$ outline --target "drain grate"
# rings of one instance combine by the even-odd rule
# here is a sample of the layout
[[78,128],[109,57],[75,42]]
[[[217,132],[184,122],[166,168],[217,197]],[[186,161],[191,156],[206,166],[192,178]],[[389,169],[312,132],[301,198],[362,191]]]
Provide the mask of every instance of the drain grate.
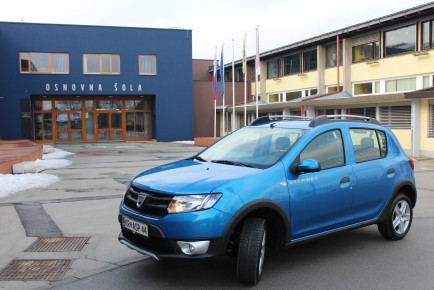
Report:
[[4,269],[0,271],[0,281],[31,281],[35,280],[52,281],[56,281],[61,279],[72,264],[72,260],[61,259],[51,260],[41,260],[12,260]]
[[88,241],[90,237],[46,237],[44,238],[40,238],[24,251],[27,252],[61,252],[76,251],[80,251]]

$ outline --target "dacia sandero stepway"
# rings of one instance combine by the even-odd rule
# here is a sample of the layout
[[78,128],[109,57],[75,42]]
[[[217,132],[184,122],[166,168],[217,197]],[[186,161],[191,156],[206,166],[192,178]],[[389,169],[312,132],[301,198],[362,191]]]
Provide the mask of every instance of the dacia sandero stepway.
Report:
[[310,119],[291,116],[269,116],[260,118],[227,136],[190,158],[170,163],[145,171],[134,178],[128,187],[120,204],[119,219],[121,230],[119,241],[128,247],[158,260],[169,259],[207,260],[227,255],[236,256],[237,281],[248,284],[256,284],[260,280],[267,247],[282,248],[341,231],[377,224],[380,234],[388,240],[400,240],[406,236],[411,226],[417,195],[413,170],[413,160],[404,153],[393,133],[373,118],[340,115],[336,116],[322,116]]

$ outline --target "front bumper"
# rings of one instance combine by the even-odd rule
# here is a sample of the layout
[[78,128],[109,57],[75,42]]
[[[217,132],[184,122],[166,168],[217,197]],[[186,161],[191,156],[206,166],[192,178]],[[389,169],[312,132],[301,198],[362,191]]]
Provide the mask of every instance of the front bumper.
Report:
[[[121,228],[121,232],[118,238],[119,242],[136,251],[142,254],[147,255],[157,260],[167,259],[188,260],[204,260],[213,259],[224,255],[226,248],[223,241],[222,234],[224,227],[230,219],[230,216],[217,210],[208,210],[194,213],[178,214],[169,215],[163,218],[157,219],[151,219],[145,216],[132,212],[121,204],[119,217],[118,218]],[[148,237],[143,236],[123,227],[122,216],[125,216],[146,224],[148,228]],[[195,254],[185,254],[181,249],[182,242],[187,243],[192,242],[193,245],[207,243],[206,241],[210,241],[205,253]]]
[[[118,238],[119,242],[127,246],[127,247],[140,253],[148,256],[156,260],[211,260],[222,256],[225,251],[223,244],[223,239],[214,239],[210,240],[210,244],[206,253],[199,255],[187,255],[182,252],[177,243],[177,240],[161,239],[156,240],[152,237],[146,238],[137,236],[127,230],[123,229]],[[157,245],[156,247],[151,245],[154,241]]]

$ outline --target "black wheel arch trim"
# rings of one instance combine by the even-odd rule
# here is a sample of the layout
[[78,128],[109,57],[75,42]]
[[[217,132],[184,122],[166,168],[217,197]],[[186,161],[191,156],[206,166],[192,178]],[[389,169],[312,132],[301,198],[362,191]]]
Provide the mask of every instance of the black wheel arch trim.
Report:
[[412,181],[408,180],[405,180],[399,183],[398,183],[390,197],[386,205],[383,209],[378,219],[379,221],[383,221],[386,217],[387,213],[387,209],[388,209],[395,198],[399,193],[402,193],[402,188],[406,187],[410,187],[413,192],[413,195],[409,195],[408,197],[412,203],[412,208],[414,208],[416,204],[417,198],[417,190],[415,185]]
[[[237,212],[232,218],[229,223],[226,227],[223,234],[224,242],[221,244],[226,247],[232,234],[236,227],[243,219],[256,210],[263,208],[266,209],[270,209],[276,212],[279,216],[283,222],[284,226],[284,232],[285,246],[289,245],[290,241],[290,222],[287,216],[286,212],[279,204],[272,200],[266,199],[260,199],[249,203],[240,208]],[[223,251],[226,249],[222,249]]]

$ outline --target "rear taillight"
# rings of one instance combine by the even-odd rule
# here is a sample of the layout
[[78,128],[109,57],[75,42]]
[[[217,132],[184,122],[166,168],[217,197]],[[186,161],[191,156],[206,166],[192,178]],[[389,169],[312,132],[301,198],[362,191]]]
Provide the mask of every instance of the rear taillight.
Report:
[[413,172],[414,172],[414,161],[415,161],[412,157],[408,157],[408,161]]

